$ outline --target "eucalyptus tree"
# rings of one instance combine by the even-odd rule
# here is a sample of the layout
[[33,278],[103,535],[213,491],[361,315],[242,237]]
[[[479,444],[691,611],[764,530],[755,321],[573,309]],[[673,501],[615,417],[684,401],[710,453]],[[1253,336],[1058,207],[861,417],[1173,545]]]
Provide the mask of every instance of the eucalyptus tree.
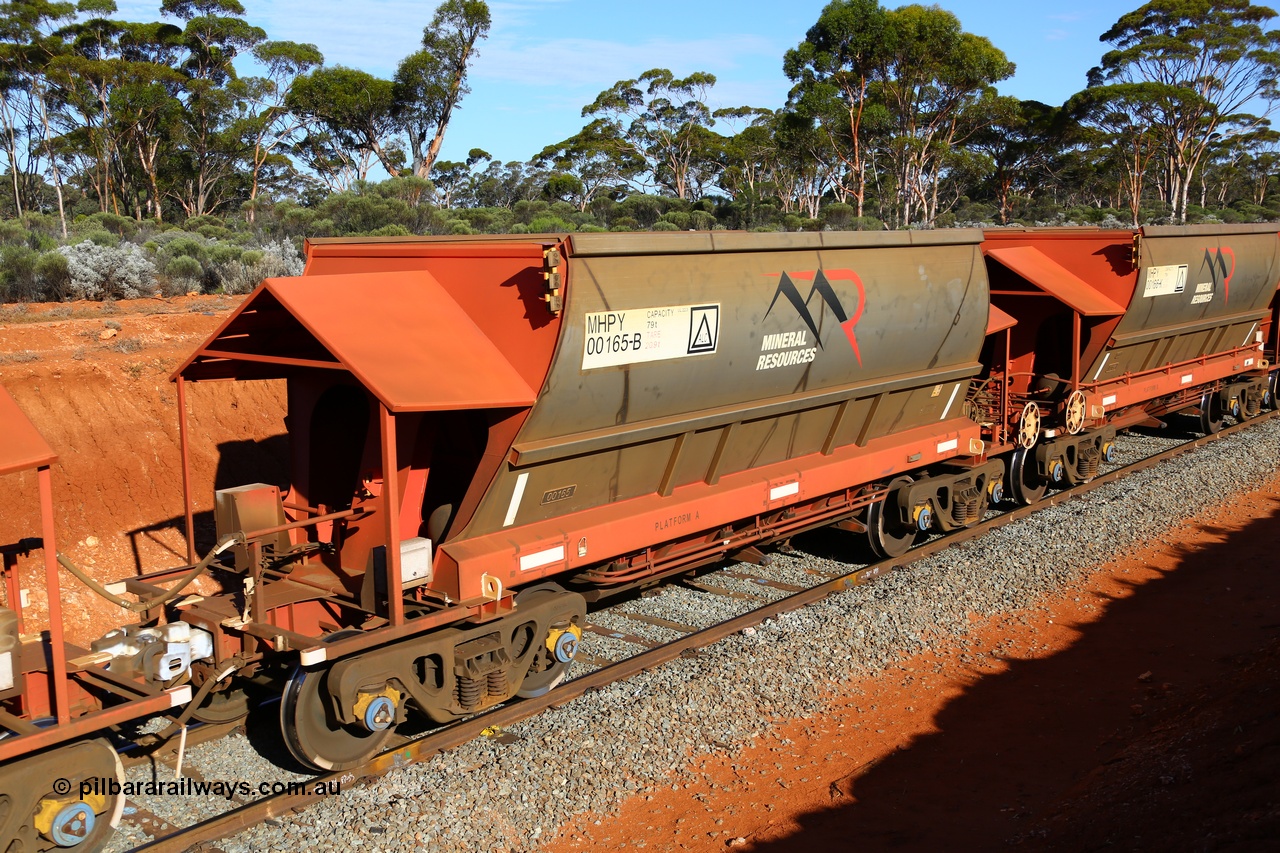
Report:
[[[684,78],[678,78],[668,69],[650,69],[634,79],[620,81],[582,109],[582,117],[595,117],[603,123],[598,132],[622,140],[634,156],[645,162],[645,176],[680,199],[695,197],[719,164],[709,156],[708,146],[715,140],[709,129],[715,122],[712,110],[706,103],[709,92],[716,82],[715,76],[705,72],[695,72]],[[642,187],[638,175],[631,183]]]
[[295,80],[284,101],[290,111],[314,121],[314,126],[294,150],[304,162],[332,181],[342,181],[344,173],[353,172],[355,180],[366,180],[374,157],[391,176],[399,176],[406,156],[396,142],[397,121],[393,114],[393,83],[363,71],[342,66],[325,68],[317,68]]
[[1244,132],[1259,127],[1278,99],[1277,77],[1280,72],[1280,31],[1265,29],[1265,23],[1276,16],[1274,10],[1242,0],[1154,0],[1122,16],[1100,39],[1115,46],[1089,74],[1090,87],[1125,85],[1134,104],[1134,121],[1151,126],[1159,138],[1165,163],[1165,192],[1177,221],[1186,222],[1189,189],[1194,175],[1217,135]]
[[893,136],[886,153],[896,175],[900,223],[908,226],[918,215],[930,223],[937,214],[939,184],[949,151],[982,128],[986,122],[981,111],[968,109],[989,86],[1012,75],[1016,66],[986,38],[963,31],[955,15],[937,6],[909,5],[887,12],[874,94],[884,102],[891,116]]
[[81,179],[98,199],[101,210],[138,217],[161,218],[164,198],[172,189],[169,180],[176,139],[185,137],[182,128],[187,109],[179,97],[189,78],[176,68],[189,52],[180,28],[168,23],[136,23],[114,20],[115,4],[109,0],[81,0],[75,18],[55,32],[63,47],[50,55],[42,73],[59,106],[52,119],[60,133],[51,146],[58,156],[81,163]]
[[3,133],[3,149],[8,160],[15,212],[19,217],[29,207],[42,171],[47,167],[53,178],[63,236],[67,233],[63,194],[63,176],[51,144],[54,136],[53,117],[59,105],[57,96],[45,73],[51,60],[66,51],[66,43],[57,31],[78,12],[74,3],[42,0],[20,0],[0,4],[0,129]]
[[[580,212],[586,211],[595,198],[608,194],[628,184],[646,169],[646,161],[640,157],[628,141],[620,135],[616,126],[604,119],[596,119],[570,138],[546,147],[532,159],[537,166],[553,170],[552,178],[561,176],[554,194],[575,204]],[[562,179],[571,178],[572,182]]]
[[724,166],[718,183],[739,209],[743,228],[755,226],[759,206],[765,197],[778,195],[778,181],[779,151],[776,133],[782,113],[758,108],[741,107],[716,110],[715,118],[726,123],[745,122],[745,126],[728,137],[723,144]]
[[1134,226],[1139,225],[1144,191],[1153,159],[1162,152],[1162,139],[1156,128],[1148,122],[1145,112],[1150,106],[1156,87],[1152,85],[1114,84],[1086,89],[1069,100],[1065,107],[1086,132],[1081,138],[1100,159],[1116,166],[1120,190],[1127,204]]
[[491,22],[490,10],[484,0],[447,0],[437,8],[430,23],[424,30],[421,49],[402,60],[393,81],[393,115],[406,138],[412,174],[426,179],[438,157],[453,112],[470,90],[466,83],[470,64],[477,55],[477,42],[487,36]]
[[298,141],[306,123],[306,117],[288,110],[287,99],[297,77],[323,64],[323,56],[315,45],[283,41],[267,41],[253,47],[253,56],[266,71],[265,75],[244,80],[246,113],[239,123],[239,134],[252,145],[248,158],[251,182],[248,198],[247,219],[252,223],[255,218],[255,206],[263,176],[275,168],[287,174],[293,166],[285,152]]
[[876,0],[834,0],[823,9],[818,20],[807,32],[803,42],[784,55],[783,70],[794,86],[790,94],[790,107],[813,123],[826,138],[826,148],[845,164],[843,174],[849,176],[845,195],[854,199],[857,215],[863,216],[867,190],[868,134],[884,124],[885,110],[871,96],[871,86],[882,74],[887,62],[885,33],[889,15]]
[[1000,223],[1007,224],[1011,218],[1014,198],[1018,195],[1029,197],[1035,194],[1042,171],[1055,150],[1061,146],[1059,110],[1039,102],[998,95],[991,90],[971,108],[985,116],[984,125],[969,140],[968,147],[989,159],[989,179],[999,206]]
[[238,0],[161,0],[161,13],[183,21],[181,41],[186,53],[177,66],[184,78],[181,98],[183,102],[181,153],[186,173],[172,192],[189,217],[215,212],[229,198],[224,182],[236,175],[245,153],[245,143],[235,126],[242,115],[240,104],[247,93],[234,68],[235,58],[267,40],[265,31],[244,21],[245,8]]

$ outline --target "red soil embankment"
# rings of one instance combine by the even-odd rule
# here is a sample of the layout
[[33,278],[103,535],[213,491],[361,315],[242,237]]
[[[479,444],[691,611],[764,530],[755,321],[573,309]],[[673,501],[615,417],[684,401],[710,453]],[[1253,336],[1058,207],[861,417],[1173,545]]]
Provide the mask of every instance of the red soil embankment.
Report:
[[[0,380],[59,456],[52,469],[57,548],[99,580],[107,581],[182,564],[186,559],[182,528],[182,479],[175,386],[169,379],[175,369],[226,317],[239,300],[215,297],[191,297],[168,301],[149,299],[103,305],[88,303],[0,310]],[[281,472],[285,406],[282,382],[214,382],[189,386],[188,403],[192,441],[192,490],[197,514],[212,510],[214,484],[277,480]],[[119,623],[134,621],[63,573],[62,596],[68,638],[84,645]],[[6,476],[0,484],[0,545],[41,534],[35,473]],[[29,590],[28,631],[43,625],[47,607],[39,553],[20,562],[23,586]],[[200,515],[196,527],[210,523],[207,515]]]

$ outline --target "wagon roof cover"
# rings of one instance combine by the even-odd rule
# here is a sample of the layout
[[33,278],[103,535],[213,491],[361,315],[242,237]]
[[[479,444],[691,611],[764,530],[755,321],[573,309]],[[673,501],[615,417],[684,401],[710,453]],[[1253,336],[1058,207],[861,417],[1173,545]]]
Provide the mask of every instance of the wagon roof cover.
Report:
[[417,411],[531,406],[537,395],[470,316],[429,273],[422,270],[266,279],[244,303],[174,374],[192,380],[228,378],[280,378],[299,368],[335,368],[348,370],[392,411]]
[[1125,308],[1035,247],[1015,247],[988,249],[986,253],[1004,266],[1056,298],[1074,310],[1086,316],[1114,316],[1126,313]]
[[41,467],[50,464],[58,457],[6,390],[0,385],[0,435],[3,439],[0,443],[0,475]]

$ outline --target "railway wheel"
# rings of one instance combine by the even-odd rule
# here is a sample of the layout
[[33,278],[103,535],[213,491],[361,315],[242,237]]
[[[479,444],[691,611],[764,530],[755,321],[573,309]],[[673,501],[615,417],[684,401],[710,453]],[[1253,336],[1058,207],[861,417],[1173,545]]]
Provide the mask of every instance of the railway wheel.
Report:
[[1200,405],[1201,412],[1200,419],[1201,431],[1207,435],[1217,434],[1223,427],[1224,416],[1222,403],[1220,394],[1213,389],[1203,394]]
[[1280,379],[1280,371],[1274,371],[1269,374],[1267,381],[1263,399],[1264,407],[1269,410],[1274,410],[1278,408],[1277,401],[1277,396],[1278,390],[1277,386]]
[[1034,446],[1040,434],[1041,420],[1039,409],[1035,402],[1027,402],[1019,417],[1017,436],[1017,441],[1020,447],[1028,449]]
[[[565,679],[576,656],[582,629],[570,620],[562,620],[552,623],[545,635],[540,638],[530,635],[524,642],[538,642],[531,665],[517,692],[518,697],[535,698],[544,695],[557,686]],[[529,605],[549,598],[568,594],[557,584],[542,584],[520,591],[516,597],[517,610],[520,605]],[[523,655],[528,647],[520,648],[518,639],[515,650],[517,657]]]
[[123,769],[115,750],[104,740],[91,740],[64,746],[34,757],[0,766],[0,840],[8,844],[5,850],[26,853],[51,853],[55,851],[96,851],[104,845],[118,824],[125,804],[125,797],[121,792],[124,781]]
[[[380,751],[394,728],[393,723],[381,728],[372,728],[362,723],[347,724],[340,721],[333,712],[326,685],[329,669],[326,665],[308,668],[300,667],[295,668],[284,688],[280,705],[281,727],[285,744],[294,758],[308,767],[323,771],[344,770],[355,766]],[[325,641],[330,642],[360,633],[355,631],[342,631],[329,636]]]
[[903,476],[891,481],[884,497],[872,504],[868,509],[866,526],[868,539],[872,551],[883,559],[895,558],[904,555],[914,544],[917,534],[917,526],[903,522],[897,509],[897,493],[903,487],[911,485],[914,481],[911,477]]
[[1084,394],[1079,390],[1074,390],[1068,398],[1064,407],[1064,416],[1065,428],[1069,434],[1078,434],[1083,427],[1085,419],[1086,403]]
[[1048,482],[1037,473],[1034,455],[1028,447],[1018,448],[1009,458],[1007,478],[1012,498],[1023,505],[1030,505],[1040,500],[1048,489]]

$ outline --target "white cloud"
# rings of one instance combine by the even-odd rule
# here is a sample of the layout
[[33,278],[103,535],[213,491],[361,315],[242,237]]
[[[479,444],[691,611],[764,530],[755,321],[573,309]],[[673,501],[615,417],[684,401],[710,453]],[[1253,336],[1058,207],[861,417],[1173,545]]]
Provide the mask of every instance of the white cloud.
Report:
[[522,42],[512,39],[492,39],[481,48],[481,54],[472,71],[472,78],[551,86],[608,88],[619,80],[632,79],[651,68],[669,68],[678,76],[702,69],[715,73],[741,68],[747,56],[774,55],[778,49],[766,39],[748,34],[712,39],[670,40],[657,39],[635,44],[601,40],[565,38],[535,43]]

